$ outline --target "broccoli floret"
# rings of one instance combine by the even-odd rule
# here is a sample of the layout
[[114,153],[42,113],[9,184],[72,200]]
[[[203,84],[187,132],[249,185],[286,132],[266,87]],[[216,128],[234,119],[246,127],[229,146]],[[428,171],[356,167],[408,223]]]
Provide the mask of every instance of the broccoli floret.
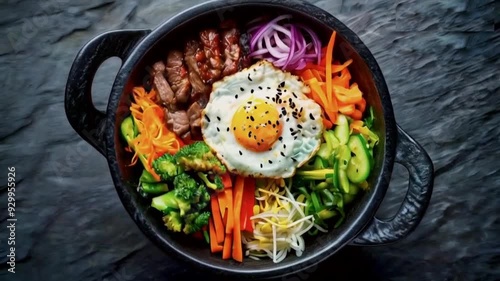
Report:
[[177,232],[181,232],[182,228],[182,219],[179,213],[180,212],[173,211],[169,211],[168,214],[163,217],[163,222],[164,220],[165,225],[170,231]]
[[226,168],[220,161],[213,153],[210,148],[204,141],[198,141],[191,144],[182,147],[175,155],[176,160],[186,171],[191,170],[199,171],[203,172],[207,172],[211,171],[217,174],[222,174],[226,172]]
[[186,234],[191,234],[201,230],[202,228],[208,224],[211,213],[207,211],[199,213],[200,212],[194,212],[186,215],[184,218],[185,226],[184,224],[183,232]]
[[201,172],[198,172],[197,174],[203,181],[208,188],[218,191],[220,191],[224,189],[224,185],[223,184],[222,179],[219,175],[215,175],[214,180],[212,183],[208,178],[207,175]]
[[197,202],[193,202],[193,208],[198,211],[204,209],[208,206],[208,204],[210,201],[210,195],[204,185],[200,185],[197,192]]
[[174,182],[174,191],[176,196],[190,202],[197,201],[198,195],[199,185],[192,177],[185,173],[183,173],[175,177]]
[[182,168],[177,164],[175,159],[174,156],[167,153],[165,153],[165,154],[155,160],[152,165],[155,171],[161,178],[161,179],[166,181],[171,180],[176,176],[181,173],[182,173]]
[[181,217],[187,212],[191,210],[191,202],[180,197],[176,196],[175,191],[170,191],[160,196],[154,197],[152,200],[151,206],[156,209],[164,213],[168,213],[173,210],[179,210]]

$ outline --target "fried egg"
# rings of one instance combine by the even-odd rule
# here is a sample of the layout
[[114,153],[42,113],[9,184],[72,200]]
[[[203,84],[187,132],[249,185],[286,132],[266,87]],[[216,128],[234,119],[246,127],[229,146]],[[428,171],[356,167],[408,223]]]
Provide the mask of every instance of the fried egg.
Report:
[[274,67],[270,62],[263,60],[243,70],[214,83],[209,101],[202,113],[202,134],[204,140],[231,172],[246,176],[276,178],[285,178],[293,176],[297,168],[307,162],[317,151],[321,143],[321,136],[323,129],[320,106],[314,101],[306,96],[311,90],[301,82],[298,77]]

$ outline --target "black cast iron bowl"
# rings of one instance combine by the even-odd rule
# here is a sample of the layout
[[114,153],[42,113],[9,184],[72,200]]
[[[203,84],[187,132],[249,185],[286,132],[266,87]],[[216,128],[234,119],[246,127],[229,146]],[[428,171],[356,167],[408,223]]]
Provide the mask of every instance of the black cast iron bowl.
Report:
[[[250,278],[274,277],[298,272],[322,261],[347,245],[365,246],[392,243],[404,238],[415,229],[424,215],[431,197],[433,182],[433,164],[423,148],[396,124],[390,97],[384,78],[374,57],[354,32],[329,13],[307,2],[297,1],[259,0],[241,1],[222,0],[204,3],[187,10],[168,20],[153,30],[120,30],[108,32],[98,36],[85,45],[76,57],[69,75],[65,97],[65,106],[67,117],[75,131],[107,158],[111,175],[118,194],[125,208],[143,233],[158,246],[173,256],[213,272]],[[361,197],[349,211],[345,223],[340,227],[307,242],[306,250],[300,258],[291,253],[282,263],[274,264],[270,260],[258,261],[247,259],[242,264],[211,255],[207,246],[193,241],[185,236],[172,234],[166,230],[158,213],[149,208],[149,201],[143,199],[136,190],[138,170],[127,166],[130,161],[130,154],[126,152],[119,135],[119,124],[129,113],[131,87],[143,84],[147,76],[147,68],[157,59],[164,58],[166,49],[187,34],[229,18],[244,20],[259,16],[264,13],[281,14],[289,13],[313,27],[326,45],[332,30],[337,30],[335,56],[343,61],[349,58],[355,60],[349,68],[354,80],[360,85],[369,105],[374,107],[376,120],[373,126],[380,137],[380,141],[374,153],[375,164],[369,180],[371,189]],[[386,193],[395,161],[401,164],[409,170],[409,181],[407,194],[397,214],[389,220],[377,219],[375,214]],[[122,61],[111,92],[106,112],[97,111],[92,102],[91,87],[94,76],[99,66],[109,57],[119,57]]]

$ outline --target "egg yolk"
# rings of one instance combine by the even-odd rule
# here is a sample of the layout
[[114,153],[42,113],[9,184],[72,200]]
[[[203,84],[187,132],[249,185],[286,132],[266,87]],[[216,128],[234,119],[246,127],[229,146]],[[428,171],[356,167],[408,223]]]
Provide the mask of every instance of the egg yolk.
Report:
[[275,106],[261,99],[251,99],[237,109],[232,119],[232,124],[231,124],[235,138],[241,145],[250,150],[260,152],[269,150],[280,136],[281,134],[283,125],[280,121],[280,116],[278,111]]

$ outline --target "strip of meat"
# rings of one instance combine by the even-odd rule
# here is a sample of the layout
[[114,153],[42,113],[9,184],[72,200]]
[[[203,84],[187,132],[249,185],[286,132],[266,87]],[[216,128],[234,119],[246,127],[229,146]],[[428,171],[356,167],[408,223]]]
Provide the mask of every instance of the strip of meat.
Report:
[[240,35],[238,29],[234,27],[223,31],[222,36],[223,37],[222,42],[223,47],[224,51],[224,59],[225,57],[224,64],[222,74],[224,76],[230,75],[235,73],[238,71],[240,56],[241,58],[241,49],[239,43]]
[[160,98],[160,99],[165,105],[169,105],[174,103],[174,93],[171,88],[167,81],[161,72],[158,72],[154,74],[153,79],[153,85]]
[[203,52],[198,54],[197,58],[198,66],[200,70],[200,76],[204,82],[210,84],[218,80],[221,76],[223,65],[221,54],[220,45],[221,42],[219,32],[215,29],[207,29],[200,32],[200,38],[203,48]]
[[203,109],[201,105],[197,102],[193,102],[190,106],[187,111],[187,114],[189,118],[189,123],[191,127],[191,136],[193,139],[200,138],[201,136],[201,114]]
[[199,45],[198,41],[194,40],[188,40],[185,45],[184,60],[187,66],[188,70],[188,79],[190,83],[192,88],[191,95],[202,94],[207,94],[211,92],[211,87],[203,82],[200,76],[196,58],[196,55],[199,50]]
[[182,51],[174,50],[168,53],[166,64],[166,75],[168,82],[175,94],[176,102],[182,103],[186,103],[189,99],[190,95],[191,85],[188,78],[188,72],[184,64],[183,60],[184,60]]
[[165,115],[167,126],[168,129],[172,131],[178,136],[183,137],[187,133],[190,131],[190,123],[187,112],[185,110],[171,111],[165,108]]

